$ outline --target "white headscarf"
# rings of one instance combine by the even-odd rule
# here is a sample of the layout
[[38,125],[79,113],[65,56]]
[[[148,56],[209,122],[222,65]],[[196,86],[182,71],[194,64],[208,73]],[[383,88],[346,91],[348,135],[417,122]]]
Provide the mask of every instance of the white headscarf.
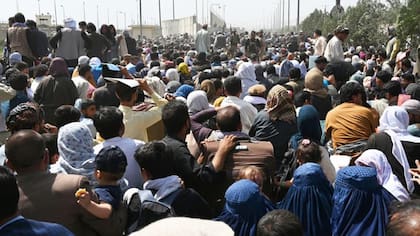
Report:
[[201,111],[209,108],[209,103],[208,101],[206,92],[205,92],[201,90],[197,90],[190,93],[187,98],[187,103],[189,115],[193,115]]
[[380,119],[380,126],[377,128],[382,132],[387,133],[390,137],[392,141],[393,145],[392,149],[392,153],[402,166],[405,171],[405,178],[408,190],[412,193],[414,190],[414,185],[411,180],[411,176],[408,171],[410,167],[407,158],[404,148],[401,142],[402,141],[417,143],[420,143],[420,138],[410,135],[407,129],[409,122],[409,117],[407,112],[404,108],[396,106],[390,106],[386,108]]
[[173,68],[169,69],[166,72],[166,77],[168,80],[169,81],[178,81],[179,83],[179,75],[177,70]]
[[392,171],[392,169],[384,153],[378,150],[370,149],[363,152],[361,156],[355,161],[355,164],[361,166],[367,166],[375,168],[377,172],[378,183],[391,193],[394,197],[400,201],[406,201],[410,200],[409,193],[401,183],[396,175]]
[[76,22],[74,19],[70,18],[66,18],[64,21],[64,26],[65,28],[69,28],[73,30],[77,29],[76,28],[77,23]]
[[242,89],[243,93],[241,94],[241,98],[245,97],[248,93],[248,89],[252,86],[258,84],[257,80],[256,79],[255,68],[253,64],[249,62],[244,62],[239,65],[238,70],[235,74],[235,76],[241,79],[242,83]]

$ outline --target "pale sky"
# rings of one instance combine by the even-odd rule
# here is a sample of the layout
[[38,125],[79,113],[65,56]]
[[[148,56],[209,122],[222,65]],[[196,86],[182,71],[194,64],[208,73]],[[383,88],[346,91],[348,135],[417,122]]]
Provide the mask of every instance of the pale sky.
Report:
[[[97,24],[97,18],[99,15],[99,24],[113,24],[120,28],[124,28],[126,18],[126,25],[138,24],[139,18],[139,0],[54,0],[7,0],[2,2],[2,13],[0,17],[0,21],[6,22],[8,17],[13,15],[18,11],[22,12],[29,19],[34,19],[40,8],[41,13],[50,13],[55,20],[54,2],[56,2],[57,19],[59,24],[63,22],[63,13],[66,17],[71,17],[79,21],[84,20]],[[198,19],[201,24],[203,17],[202,11],[204,5],[204,13],[210,8],[222,15],[225,7],[225,14],[227,25],[244,27],[249,29],[269,28],[282,12],[277,13],[275,19],[274,16],[280,2],[285,1],[286,6],[285,15],[285,21],[287,26],[287,2],[290,1],[290,24],[295,25],[297,17],[297,0],[175,0],[175,17],[177,18],[195,15],[196,11],[196,2],[198,2]],[[142,0],[142,14],[143,24],[158,24],[159,18],[158,4],[159,0]],[[316,8],[321,9],[326,8],[328,12],[335,4],[335,0],[300,0],[301,7],[300,20],[301,21]],[[161,0],[162,20],[172,19],[172,0]],[[357,0],[341,0],[341,5],[346,8],[356,4]],[[85,2],[86,15],[84,13],[83,6]],[[207,19],[206,15],[203,19]]]

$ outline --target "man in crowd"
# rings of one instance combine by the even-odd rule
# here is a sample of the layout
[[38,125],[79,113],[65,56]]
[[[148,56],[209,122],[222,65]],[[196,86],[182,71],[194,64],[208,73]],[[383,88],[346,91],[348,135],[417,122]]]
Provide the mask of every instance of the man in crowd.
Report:
[[223,101],[221,105],[222,107],[229,106],[235,106],[240,112],[242,128],[242,132],[248,134],[249,131],[253,123],[255,117],[257,113],[257,109],[251,104],[239,98],[242,92],[242,87],[240,79],[232,76],[227,78],[224,82],[224,87],[225,93],[227,97]]
[[78,58],[81,56],[86,55],[85,46],[85,41],[82,36],[82,32],[76,29],[76,21],[70,18],[66,18],[64,22],[64,28],[62,29],[50,39],[50,44],[53,49],[55,49],[55,56],[63,58],[66,62],[69,67],[76,67],[78,63]]
[[344,59],[343,42],[348,38],[349,34],[349,29],[341,26],[338,26],[335,31],[335,35],[328,43],[325,50],[324,55],[328,61],[329,62],[337,62],[344,61]]
[[209,53],[210,45],[210,36],[207,30],[208,26],[207,24],[204,24],[201,30],[197,32],[195,43],[196,49],[198,53],[202,52]]
[[106,51],[110,50],[111,46],[110,42],[106,39],[103,35],[96,32],[96,26],[92,23],[88,23],[87,26],[88,37],[92,43],[91,47],[87,49],[87,54],[90,58],[94,57],[98,57],[101,61],[104,61],[104,56]]
[[[336,107],[329,112],[326,117],[325,130],[327,138],[332,140],[332,147],[336,150],[342,146],[355,144],[359,142],[360,145],[353,147],[358,151],[365,146],[369,136],[375,132],[376,128],[379,124],[378,117],[375,117],[371,109],[362,106],[363,102],[363,93],[365,93],[364,89],[360,84],[353,82],[349,82],[340,88],[340,96],[341,104]],[[352,153],[353,149],[349,152]]]
[[0,207],[2,210],[0,216],[0,235],[16,235],[49,236],[57,235],[70,236],[74,235],[67,229],[60,225],[51,223],[37,221],[26,219],[18,213],[19,191],[15,176],[6,168],[0,166],[0,188],[4,191],[0,196]]
[[[114,223],[110,220],[99,220],[80,207],[74,197],[74,193],[80,188],[85,188],[90,192],[90,187],[88,181],[85,177],[77,175],[57,174],[52,174],[48,171],[49,159],[42,136],[33,130],[24,130],[16,133],[10,137],[6,144],[7,166],[17,173],[18,184],[21,194],[19,201],[19,208],[23,216],[37,220],[59,223],[66,227],[76,235],[116,235],[113,225]],[[91,196],[94,196],[91,191]]]
[[14,22],[12,26],[8,29],[7,34],[7,45],[9,49],[9,52],[19,52],[22,56],[23,61],[25,61],[28,65],[32,66],[34,61],[33,49],[29,43],[29,41],[32,37],[31,36],[31,32],[25,23],[25,16],[21,13],[17,13],[14,17]]
[[48,50],[49,46],[49,44],[48,39],[46,34],[38,29],[37,26],[36,22],[32,20],[27,20],[26,23],[27,27],[29,27],[30,34],[30,38],[28,42],[35,58],[40,61],[40,59],[46,56],[48,56],[49,52]]
[[314,56],[320,56],[324,55],[325,50],[327,43],[326,39],[323,35],[322,37],[322,31],[318,29],[316,30],[315,30],[313,34],[314,38]]

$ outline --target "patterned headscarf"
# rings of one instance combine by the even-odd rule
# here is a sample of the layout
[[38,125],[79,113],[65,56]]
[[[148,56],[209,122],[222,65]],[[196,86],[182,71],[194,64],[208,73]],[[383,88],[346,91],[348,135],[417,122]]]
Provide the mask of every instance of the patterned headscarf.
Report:
[[267,104],[265,109],[269,115],[270,119],[274,121],[279,120],[291,123],[296,123],[296,112],[291,98],[288,93],[287,89],[279,85],[275,85],[270,91],[267,97]]
[[57,141],[58,145],[58,149],[60,157],[58,163],[62,172],[69,174],[76,174],[86,176],[88,179],[93,180],[93,174],[95,167],[95,155],[93,149],[93,139],[89,128],[85,125],[79,122],[74,122],[64,126],[60,128]]

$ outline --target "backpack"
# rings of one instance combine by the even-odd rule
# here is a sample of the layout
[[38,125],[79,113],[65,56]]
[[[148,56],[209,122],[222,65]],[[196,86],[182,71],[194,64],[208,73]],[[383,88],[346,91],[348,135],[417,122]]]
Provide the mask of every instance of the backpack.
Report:
[[159,201],[155,198],[150,190],[140,190],[136,188],[131,188],[126,191],[123,198],[124,203],[127,208],[127,222],[125,231],[127,235],[140,229],[141,229],[150,224],[161,219],[176,216],[176,215],[171,205],[176,198],[181,189],[176,192],[172,194],[163,201]]

